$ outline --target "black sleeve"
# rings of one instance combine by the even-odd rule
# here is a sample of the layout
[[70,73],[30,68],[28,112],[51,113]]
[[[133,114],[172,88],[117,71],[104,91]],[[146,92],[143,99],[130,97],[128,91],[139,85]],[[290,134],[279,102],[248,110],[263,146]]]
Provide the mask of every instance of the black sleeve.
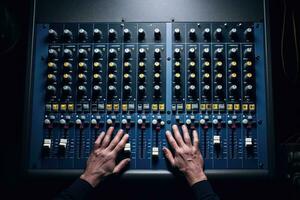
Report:
[[53,199],[56,200],[77,200],[90,199],[94,191],[94,188],[87,182],[79,178],[73,183],[73,184],[63,191],[57,196]]
[[206,180],[195,183],[192,187],[192,189],[197,200],[219,200],[218,196],[215,194],[210,184],[207,180]]

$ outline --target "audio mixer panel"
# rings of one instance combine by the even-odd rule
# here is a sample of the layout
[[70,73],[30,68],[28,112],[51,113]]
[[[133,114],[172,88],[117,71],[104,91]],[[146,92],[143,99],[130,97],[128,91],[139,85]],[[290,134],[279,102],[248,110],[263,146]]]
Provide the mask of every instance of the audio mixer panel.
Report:
[[264,21],[209,21],[181,21],[133,22],[124,20],[119,22],[100,19],[96,22],[75,22],[35,22],[32,52],[32,63],[28,73],[30,80],[28,87],[29,94],[27,118],[27,157],[26,168],[32,171],[59,173],[66,170],[76,172],[84,168],[90,152],[99,133],[106,130],[111,126],[115,126],[114,135],[120,127],[130,136],[120,156],[132,158],[127,173],[141,172],[146,173],[152,172],[167,173],[170,168],[162,152],[162,146],[168,146],[165,136],[165,131],[170,130],[173,124],[189,126],[190,131],[197,130],[200,138],[199,147],[203,155],[207,171],[219,174],[227,172],[245,174],[251,171],[260,174],[269,173],[271,164],[269,160],[270,130],[268,111],[268,102],[269,86],[266,50],[266,31]]

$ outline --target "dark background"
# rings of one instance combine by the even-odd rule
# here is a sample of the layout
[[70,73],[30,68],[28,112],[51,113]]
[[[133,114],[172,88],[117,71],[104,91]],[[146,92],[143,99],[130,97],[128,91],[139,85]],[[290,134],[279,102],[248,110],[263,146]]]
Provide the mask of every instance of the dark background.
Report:
[[[29,179],[21,175],[21,165],[22,123],[24,90],[27,49],[28,42],[30,4],[28,0],[1,0],[0,5],[0,76],[1,83],[0,87],[1,111],[0,132],[1,162],[1,178],[0,197],[6,193],[10,195],[10,199],[14,199],[21,194],[23,198],[36,199],[49,199],[59,191],[68,185],[73,180],[41,179]],[[287,13],[286,36],[284,48],[285,50],[286,66],[289,77],[284,74],[282,67],[280,49],[283,15],[283,0],[270,0],[272,62],[273,76],[273,92],[276,145],[276,168],[277,172],[274,179],[270,180],[211,180],[214,189],[222,199],[263,199],[273,197],[280,199],[294,199],[296,190],[285,177],[285,172],[282,167],[286,162],[286,157],[281,154],[280,144],[288,143],[295,143],[300,132],[299,122],[300,118],[300,84],[292,81],[296,74],[296,68],[295,47],[292,35],[291,9],[299,10],[296,6],[296,0],[288,0]],[[121,181],[117,178],[108,181],[99,193],[99,197],[111,195],[110,199],[120,198],[127,199],[182,199],[186,195],[185,199],[189,199],[189,189],[183,181],[161,180],[156,179],[150,180]],[[295,13],[298,38],[300,38],[300,13]]]

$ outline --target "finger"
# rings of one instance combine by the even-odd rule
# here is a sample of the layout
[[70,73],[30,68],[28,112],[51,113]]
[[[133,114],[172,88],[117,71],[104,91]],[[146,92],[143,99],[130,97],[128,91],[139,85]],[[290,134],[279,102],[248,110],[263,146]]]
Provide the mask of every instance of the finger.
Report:
[[117,164],[119,165],[116,165],[113,171],[113,173],[120,173],[125,166],[130,162],[130,159],[128,158],[126,159],[121,160],[123,161],[119,161],[121,162]]
[[196,130],[193,130],[192,135],[193,133],[193,146],[198,147],[199,143],[199,139],[198,134]]
[[97,138],[94,144],[94,150],[95,150],[101,146],[101,143],[105,135],[105,133],[106,132],[102,131]]
[[170,131],[166,131],[166,135],[168,142],[171,146],[173,149],[178,149],[179,147],[177,143],[172,135]]
[[186,125],[182,125],[182,129],[183,133],[184,141],[188,146],[191,146],[191,138],[190,137],[188,127],[187,129]]
[[109,128],[106,133],[102,143],[101,147],[106,148],[108,145],[111,139],[112,134],[114,129],[114,127],[109,127]]
[[113,150],[117,144],[118,144],[120,140],[123,135],[123,131],[124,132],[121,128],[117,133],[114,138],[110,143],[107,148],[110,150]]
[[163,151],[165,155],[165,156],[171,164],[173,167],[175,164],[175,160],[171,152],[168,148],[164,147],[163,146]]
[[124,148],[129,137],[129,135],[127,134],[125,134],[115,147],[113,151],[116,153],[117,153],[121,150],[124,149]]
[[181,135],[177,125],[173,125],[172,127],[174,134],[174,136],[178,145],[181,146],[185,145],[184,144],[184,142]]

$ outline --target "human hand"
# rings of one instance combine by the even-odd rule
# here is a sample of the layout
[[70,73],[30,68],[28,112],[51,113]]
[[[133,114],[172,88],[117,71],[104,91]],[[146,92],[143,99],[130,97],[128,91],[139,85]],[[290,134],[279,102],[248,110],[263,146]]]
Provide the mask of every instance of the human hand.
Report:
[[174,150],[174,156],[168,148],[164,147],[163,150],[167,159],[168,159],[173,167],[177,167],[185,176],[188,182],[191,186],[196,183],[203,180],[208,180],[203,170],[204,162],[198,146],[199,142],[197,131],[194,129],[192,133],[193,137],[193,143],[191,140],[188,129],[185,125],[182,126],[183,138],[180,133],[177,125],[173,125],[172,127],[174,134],[174,138],[169,130],[166,132],[166,136],[169,143]]
[[130,159],[129,158],[121,160],[116,166],[116,159],[117,155],[125,146],[126,142],[128,139],[128,134],[123,135],[123,131],[121,128],[111,142],[111,138],[114,128],[115,127],[110,127],[106,133],[102,132],[100,134],[95,142],[94,147],[87,161],[87,165],[85,171],[80,177],[82,179],[88,182],[95,188],[104,177],[113,173],[118,173],[129,163]]

